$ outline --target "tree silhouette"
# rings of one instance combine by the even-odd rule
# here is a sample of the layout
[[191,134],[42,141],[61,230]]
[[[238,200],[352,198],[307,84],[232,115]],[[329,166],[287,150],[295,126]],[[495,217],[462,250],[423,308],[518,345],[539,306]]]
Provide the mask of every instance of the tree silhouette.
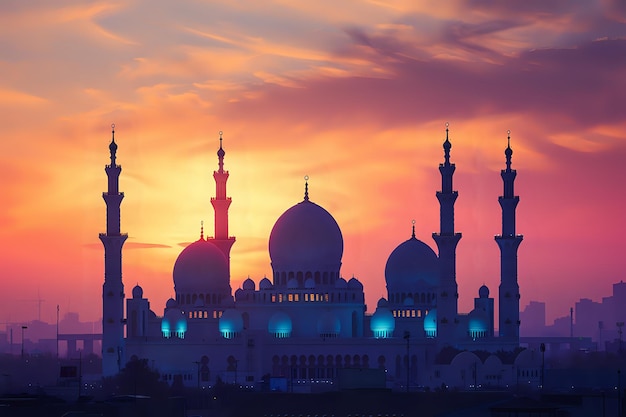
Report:
[[158,371],[149,367],[147,359],[140,359],[133,357],[119,373],[111,378],[106,378],[104,386],[108,395],[139,395],[160,398],[167,396],[169,387],[165,382],[160,380],[160,375]]

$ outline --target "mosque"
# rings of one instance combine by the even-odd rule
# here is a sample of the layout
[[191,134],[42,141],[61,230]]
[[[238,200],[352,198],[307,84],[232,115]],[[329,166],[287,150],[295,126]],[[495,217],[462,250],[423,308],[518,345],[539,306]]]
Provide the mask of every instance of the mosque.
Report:
[[[228,231],[228,210],[232,200],[227,194],[228,171],[224,169],[225,152],[221,133],[215,173],[216,194],[211,200],[214,210],[214,237],[206,237],[202,229],[199,239],[182,250],[173,267],[174,298],[167,300],[163,309],[152,309],[139,284],[132,289],[132,298],[125,299],[122,277],[122,247],[128,235],[120,232],[120,207],[124,194],[118,190],[121,166],[117,164],[117,145],[113,126],[109,164],[104,168],[108,178],[108,190],[102,194],[106,204],[107,229],[100,236],[105,252],[105,276],[103,288],[103,377],[115,375],[132,358],[145,358],[170,384],[177,380],[188,386],[207,387],[219,380],[250,386],[262,380],[275,380],[274,388],[307,391],[332,387],[347,370],[358,370],[366,380],[366,375],[382,375],[386,387],[431,386],[471,382],[470,373],[473,365],[473,379],[492,380],[502,384],[514,378],[512,368],[493,355],[479,364],[469,351],[512,351],[519,346],[519,288],[517,280],[517,249],[523,238],[515,231],[515,210],[520,198],[513,193],[516,170],[512,169],[510,140],[505,152],[506,168],[500,171],[505,190],[499,200],[502,210],[502,233],[494,237],[501,251],[501,271],[498,334],[494,333],[494,299],[485,285],[480,288],[472,311],[464,315],[457,310],[456,247],[462,236],[454,228],[454,204],[459,192],[453,190],[454,163],[450,161],[451,144],[446,123],[446,137],[443,143],[444,161],[438,165],[442,180],[441,190],[436,193],[440,206],[440,231],[432,234],[439,253],[415,237],[415,226],[409,239],[399,244],[389,255],[385,270],[387,297],[379,300],[374,314],[366,314],[363,284],[356,278],[344,279],[341,273],[343,242],[341,229],[331,214],[309,198],[308,179],[304,186],[304,198],[284,212],[276,221],[269,237],[269,252],[273,274],[256,282],[249,278],[233,293],[230,282],[230,251],[235,241]],[[438,359],[439,351],[448,346],[464,351],[447,364]]]

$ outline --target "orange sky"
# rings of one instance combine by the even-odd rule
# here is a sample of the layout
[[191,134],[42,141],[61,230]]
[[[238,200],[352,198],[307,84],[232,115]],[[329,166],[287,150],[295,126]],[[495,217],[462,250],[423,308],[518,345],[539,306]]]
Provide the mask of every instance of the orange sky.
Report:
[[486,283],[496,295],[499,278],[499,252],[492,236],[500,232],[499,197],[507,129],[512,130],[513,165],[518,171],[518,232],[526,235],[519,251],[519,278],[523,307],[531,300],[547,301],[549,318],[565,315],[578,298],[609,296],[611,284],[625,278],[622,234],[626,230],[624,174],[626,120],[623,114],[626,80],[626,6],[618,0],[505,2],[495,7],[485,0],[421,1],[249,1],[32,1],[11,0],[0,3],[0,179],[4,198],[0,209],[1,321],[35,320],[39,293],[42,319],[54,322],[57,303],[63,311],[79,311],[85,321],[100,318],[104,252],[97,234],[105,229],[105,172],[111,123],[117,124],[118,161],[123,167],[120,186],[127,196],[122,205],[122,229],[130,234],[124,250],[124,279],[127,294],[139,282],[158,315],[173,292],[171,270],[183,243],[197,239],[201,219],[212,234],[214,179],[219,133],[223,129],[229,182],[231,233],[238,238],[232,252],[232,286],[234,291],[248,275],[256,281],[271,273],[267,245],[272,224],[285,210],[303,198],[303,175],[310,175],[310,198],[331,212],[344,232],[343,277],[357,276],[364,283],[369,313],[380,296],[385,296],[384,265],[391,251],[410,236],[411,220],[416,219],[416,235],[436,250],[431,234],[438,229],[439,164],[443,158],[444,123],[449,120],[455,176],[457,229],[464,234],[457,251],[460,312],[468,312],[480,285]]

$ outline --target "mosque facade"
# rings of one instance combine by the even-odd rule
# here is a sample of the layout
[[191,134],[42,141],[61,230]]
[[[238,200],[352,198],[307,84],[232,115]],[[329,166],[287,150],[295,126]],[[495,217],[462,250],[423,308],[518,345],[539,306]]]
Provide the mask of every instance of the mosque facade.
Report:
[[[466,352],[446,364],[438,356],[444,347],[473,351],[512,351],[519,346],[519,288],[517,280],[517,250],[522,239],[515,231],[515,210],[520,197],[514,195],[515,170],[511,169],[511,141],[505,150],[506,168],[501,171],[505,192],[498,198],[502,209],[502,234],[494,237],[501,251],[501,282],[499,290],[499,335],[494,332],[494,301],[487,286],[480,287],[472,312],[458,313],[458,293],[456,277],[456,248],[461,236],[454,227],[454,203],[459,193],[453,189],[454,163],[450,162],[451,145],[446,125],[446,138],[443,144],[444,160],[439,166],[442,184],[436,195],[440,205],[440,231],[432,234],[439,253],[415,237],[415,226],[409,239],[399,244],[389,255],[385,269],[387,297],[379,299],[374,314],[366,314],[364,286],[357,278],[343,279],[341,272],[343,241],[341,229],[331,214],[309,198],[308,181],[305,185],[303,200],[289,208],[277,219],[269,237],[269,252],[273,274],[256,282],[248,277],[233,293],[230,281],[230,251],[236,239],[228,233],[228,210],[232,200],[227,195],[228,171],[224,169],[225,154],[221,131],[217,170],[213,174],[216,186],[215,196],[211,200],[214,210],[214,237],[206,237],[202,228],[199,239],[183,249],[173,267],[174,297],[166,301],[163,309],[154,310],[138,284],[132,290],[131,298],[125,299],[122,277],[122,248],[127,235],[120,232],[120,207],[124,194],[119,191],[120,166],[116,158],[117,147],[114,128],[109,148],[111,161],[105,168],[109,188],[103,194],[107,210],[107,230],[99,235],[105,249],[105,276],[103,288],[103,377],[116,375],[130,358],[145,358],[169,384],[177,380],[188,386],[207,387],[219,380],[252,387],[259,381],[275,380],[277,389],[308,391],[333,388],[350,371],[382,376],[387,387],[429,386],[436,387],[462,377],[465,385],[471,382],[464,369],[476,376],[477,362]],[[511,368],[492,358],[479,365],[484,378],[513,379]],[[454,364],[467,363],[460,374]]]

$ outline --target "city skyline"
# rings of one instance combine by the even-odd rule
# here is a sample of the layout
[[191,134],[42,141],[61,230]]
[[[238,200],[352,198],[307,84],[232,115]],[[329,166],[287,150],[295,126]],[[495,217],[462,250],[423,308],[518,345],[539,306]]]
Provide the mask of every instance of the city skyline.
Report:
[[0,103],[5,148],[0,163],[5,200],[1,212],[4,279],[0,288],[13,299],[0,308],[3,321],[27,321],[37,317],[37,299],[43,299],[41,319],[52,322],[57,309],[79,311],[88,321],[99,318],[104,265],[99,233],[105,230],[105,207],[100,194],[105,191],[111,123],[117,124],[118,162],[124,167],[120,178],[122,231],[130,234],[123,251],[125,293],[139,282],[149,299],[166,301],[173,294],[172,267],[184,244],[198,239],[202,220],[207,235],[213,235],[211,203],[219,131],[224,131],[225,169],[229,170],[230,234],[238,238],[231,252],[233,291],[249,276],[256,281],[271,274],[267,245],[271,227],[283,211],[303,198],[305,174],[309,176],[310,199],[331,211],[344,233],[343,276],[363,281],[369,314],[384,295],[384,265],[393,248],[410,237],[413,218],[417,237],[436,250],[431,234],[438,230],[437,192],[446,121],[450,121],[451,162],[455,163],[456,229],[464,234],[456,251],[460,312],[469,312],[479,286],[486,283],[495,295],[499,279],[499,249],[492,236],[501,232],[499,198],[509,128],[516,179],[518,232],[525,236],[519,252],[520,307],[532,300],[547,301],[549,319],[562,316],[580,298],[600,299],[623,275],[620,232],[625,230],[622,162],[626,156],[625,125],[618,109],[626,88],[620,76],[626,66],[625,11],[619,2],[583,2],[566,7],[538,4],[489,7],[479,2],[454,2],[444,7],[423,1],[416,5],[363,3],[301,5],[282,1],[261,9],[252,2],[170,5],[138,1],[132,4],[66,2],[61,5],[9,3],[2,5],[0,38],[6,40],[0,49],[3,79],[0,83]]

